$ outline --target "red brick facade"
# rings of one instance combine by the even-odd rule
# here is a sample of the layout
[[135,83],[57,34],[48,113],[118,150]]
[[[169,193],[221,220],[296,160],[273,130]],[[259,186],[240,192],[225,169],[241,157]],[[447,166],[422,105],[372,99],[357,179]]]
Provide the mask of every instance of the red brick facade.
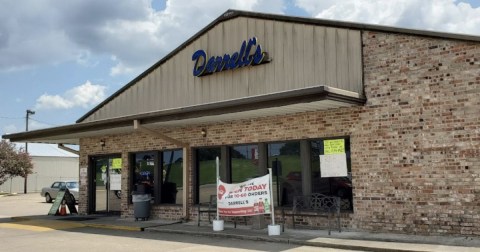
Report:
[[[363,59],[365,94],[367,101],[366,106],[313,112],[306,112],[292,115],[236,121],[190,127],[159,129],[165,135],[187,143],[192,147],[225,145],[342,136],[350,136],[354,213],[344,215],[343,224],[347,229],[416,234],[456,234],[480,236],[480,133],[480,43],[474,43],[398,34],[392,34],[364,31],[363,36]],[[106,145],[103,149],[98,143],[100,138],[81,138],[80,167],[88,167],[88,155],[121,153],[123,159],[122,188],[129,188],[128,153],[133,152],[179,148],[160,139],[141,133],[127,135],[105,136]],[[182,206],[153,206],[153,217],[179,220],[182,216]],[[87,184],[81,184],[80,213],[87,213]],[[309,218],[297,224],[315,228],[322,225],[324,219]],[[124,196],[122,200],[122,217],[133,216],[133,208]],[[196,219],[192,201],[193,187],[189,191],[189,219]],[[200,133],[202,128],[206,128],[209,134],[204,139]],[[188,179],[191,186],[193,180],[191,175]]]

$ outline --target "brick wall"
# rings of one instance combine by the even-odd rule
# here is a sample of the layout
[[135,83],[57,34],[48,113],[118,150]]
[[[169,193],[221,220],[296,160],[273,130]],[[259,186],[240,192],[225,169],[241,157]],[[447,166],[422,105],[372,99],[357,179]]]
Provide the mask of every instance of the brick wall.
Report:
[[[344,215],[343,225],[350,229],[416,234],[445,234],[480,235],[480,106],[480,44],[384,33],[363,32],[363,42],[365,94],[369,102],[363,107],[346,108],[281,116],[178,128],[157,129],[162,133],[187,143],[194,147],[291,140],[349,135],[351,144],[352,178],[354,189],[354,213]],[[128,188],[128,152],[169,149],[177,147],[142,132],[122,135],[106,136],[106,146],[102,149],[99,143],[100,138],[81,138],[80,167],[87,167],[87,156],[121,152],[123,160],[122,188]],[[179,220],[182,216],[182,206],[153,206],[153,217]],[[86,213],[86,185],[82,183],[79,209],[81,213]],[[323,225],[324,219],[307,218],[301,223],[313,228]],[[133,207],[122,198],[122,217],[133,216]],[[192,207],[192,189],[188,192],[189,206]],[[207,128],[207,137],[203,138],[200,133],[202,128]],[[195,212],[191,211],[189,218],[196,219]],[[192,184],[192,175],[188,181]]]
[[365,93],[368,100],[365,110],[361,115],[352,148],[352,169],[355,179],[355,224],[361,229],[426,234],[451,234],[480,235],[480,175],[480,44],[393,34],[365,32],[363,36]]

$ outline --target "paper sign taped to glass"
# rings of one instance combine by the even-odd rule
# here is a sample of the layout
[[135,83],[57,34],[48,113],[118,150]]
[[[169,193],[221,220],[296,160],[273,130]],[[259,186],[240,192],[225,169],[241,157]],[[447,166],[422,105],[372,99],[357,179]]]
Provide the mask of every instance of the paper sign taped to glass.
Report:
[[345,147],[345,139],[334,139],[332,140],[324,140],[324,155],[319,155],[320,161],[320,167],[321,177],[344,177],[348,175],[346,158]]
[[110,190],[121,190],[121,174],[110,174]]
[[217,190],[217,202],[219,215],[224,216],[247,216],[269,214],[271,213],[271,200],[269,180],[269,175],[267,175],[257,178],[252,179],[242,183],[230,184],[220,181]]

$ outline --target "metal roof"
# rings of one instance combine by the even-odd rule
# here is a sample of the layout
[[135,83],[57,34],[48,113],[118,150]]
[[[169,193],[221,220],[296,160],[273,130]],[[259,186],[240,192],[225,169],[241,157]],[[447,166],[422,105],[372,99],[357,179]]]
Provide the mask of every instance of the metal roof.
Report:
[[480,36],[440,32],[424,30],[411,29],[395,27],[358,23],[323,19],[299,17],[273,14],[234,10],[227,10],[227,11],[208,25],[179,46],[145,71],[116,92],[84,115],[76,121],[77,123],[81,122],[100,108],[106,104],[150,73],[200,37],[221,22],[239,17],[244,17],[256,19],[260,19],[313,25],[331,27],[344,28],[369,31],[376,31],[392,33],[408,34],[412,35],[448,39],[462,40],[467,41],[480,42]]

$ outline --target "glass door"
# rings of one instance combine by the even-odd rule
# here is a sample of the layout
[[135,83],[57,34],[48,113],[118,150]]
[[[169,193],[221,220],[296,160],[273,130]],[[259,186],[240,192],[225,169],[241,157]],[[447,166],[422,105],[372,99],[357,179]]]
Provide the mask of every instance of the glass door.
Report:
[[94,177],[93,178],[94,207],[93,208],[95,213],[120,213],[121,193],[121,169],[122,167],[121,158],[117,156],[113,156],[109,157],[99,157],[93,158]]

